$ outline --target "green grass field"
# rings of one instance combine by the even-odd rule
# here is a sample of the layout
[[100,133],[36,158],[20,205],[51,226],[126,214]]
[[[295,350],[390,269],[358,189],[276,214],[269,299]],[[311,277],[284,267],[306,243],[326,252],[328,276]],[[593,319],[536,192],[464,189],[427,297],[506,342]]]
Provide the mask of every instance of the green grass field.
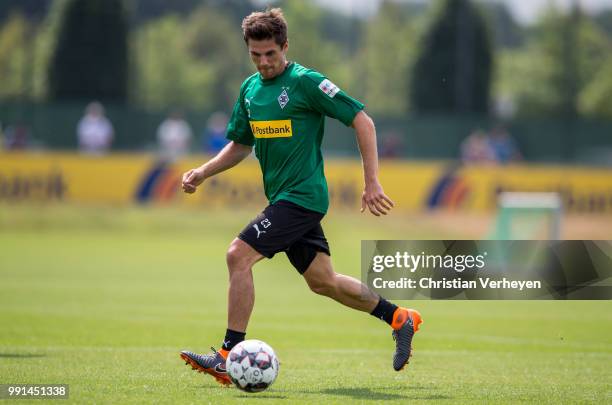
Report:
[[[70,383],[70,403],[276,403],[280,404],[427,403],[612,403],[612,305],[608,302],[512,302],[420,301],[406,304],[418,308],[426,321],[414,341],[415,351],[411,365],[399,374],[390,368],[394,344],[387,326],[368,315],[348,310],[329,300],[311,293],[283,255],[255,267],[256,303],[247,337],[262,339],[274,347],[282,363],[278,381],[265,393],[247,394],[233,388],[221,388],[209,377],[196,373],[179,360],[178,351],[185,348],[207,352],[210,345],[218,346],[225,329],[227,277],[223,258],[227,245],[254,212],[206,212],[202,210],[95,208],[1,205],[0,216],[0,383]],[[333,213],[324,222],[337,271],[358,276],[360,239],[458,238],[467,233],[440,230],[425,221],[398,216],[379,221],[363,216]]]

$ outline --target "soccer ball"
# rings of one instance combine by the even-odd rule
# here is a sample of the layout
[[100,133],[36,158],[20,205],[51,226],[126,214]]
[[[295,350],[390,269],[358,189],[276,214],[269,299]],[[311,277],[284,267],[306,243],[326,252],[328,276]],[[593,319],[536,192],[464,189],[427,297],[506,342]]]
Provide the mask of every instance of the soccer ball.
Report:
[[237,388],[247,392],[261,392],[268,388],[275,380],[279,371],[279,362],[272,348],[267,344],[258,340],[245,340],[234,347],[230,352],[226,361],[226,368],[230,378]]

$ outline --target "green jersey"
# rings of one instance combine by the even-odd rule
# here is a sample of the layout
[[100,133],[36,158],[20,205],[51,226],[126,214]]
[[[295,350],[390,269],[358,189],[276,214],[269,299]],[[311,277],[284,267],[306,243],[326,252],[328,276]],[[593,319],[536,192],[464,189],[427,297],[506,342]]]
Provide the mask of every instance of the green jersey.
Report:
[[339,120],[347,126],[351,125],[357,113],[363,109],[364,105],[346,94],[320,73],[291,62],[279,76],[265,81],[258,72],[246,79],[243,83],[227,129],[227,138],[238,143],[255,147],[255,152],[262,170],[265,194],[271,204],[281,200],[287,200],[310,210],[325,214],[329,204],[327,184],[324,173],[321,145],[324,132],[325,115]]

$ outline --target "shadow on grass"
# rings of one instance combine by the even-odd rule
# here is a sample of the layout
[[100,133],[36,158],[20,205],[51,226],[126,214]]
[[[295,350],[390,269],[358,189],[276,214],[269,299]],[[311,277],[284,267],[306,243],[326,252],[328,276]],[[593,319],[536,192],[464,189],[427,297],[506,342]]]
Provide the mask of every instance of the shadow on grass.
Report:
[[[397,387],[382,387],[373,389],[360,387],[332,388],[323,389],[319,391],[274,390],[270,392],[248,394],[250,393],[237,392],[236,398],[261,399],[290,399],[291,394],[307,394],[316,395],[322,394],[327,395],[344,396],[349,397],[353,400],[376,400],[380,401],[417,400],[448,400],[453,398],[451,397],[433,393],[428,395],[424,393],[420,395],[414,392],[409,391],[430,389],[426,387],[415,386],[413,387],[406,387],[402,393],[392,393],[376,391],[376,389],[397,389]],[[205,389],[218,390],[219,386],[197,386],[198,389]],[[283,395],[280,393],[285,393],[290,395]],[[226,389],[231,389],[234,387],[229,387]]]
[[[360,387],[327,388],[315,391],[274,390],[277,392],[291,394],[324,395],[342,396],[349,397],[348,401],[360,400],[395,401],[420,400],[447,400],[452,399],[452,397],[435,393],[426,393],[421,390],[431,390],[431,387],[421,386],[398,387],[390,386],[383,386],[374,388]],[[279,398],[284,399],[284,396],[272,396],[269,398]],[[394,392],[383,392],[383,390],[388,391],[390,390]],[[250,398],[254,398],[253,397],[246,395]]]
[[218,390],[233,389],[233,387],[226,387],[219,385],[198,385],[194,386],[195,389],[208,390]]
[[44,354],[35,354],[15,353],[0,353],[0,358],[37,358],[46,357],[46,355]]
[[[348,387],[344,388],[327,388],[319,391],[320,394],[333,395],[343,395],[354,399],[382,401],[415,400],[430,400],[453,399],[447,396],[438,394],[422,395],[413,395],[416,394],[404,391],[401,393],[395,393],[375,391],[370,388],[365,388],[361,387],[357,388],[353,387]],[[406,391],[411,391],[415,389],[425,389],[422,387],[406,387]],[[397,390],[397,386],[393,389]]]
[[[342,396],[347,396],[353,399],[368,400],[410,400],[408,399],[416,400],[436,400],[451,399],[451,397],[437,394],[425,395],[412,395],[409,393],[405,394],[393,393],[388,393],[376,391],[369,388],[362,388],[348,387],[346,388],[334,388],[324,389],[319,392],[322,394]],[[409,390],[414,389],[411,386]]]
[[287,396],[277,395],[267,395],[265,394],[259,395],[255,393],[253,394],[244,394],[234,396],[237,398],[260,399],[288,399],[288,397]]
[[261,399],[288,399],[288,397],[284,395],[274,395],[274,392],[262,393],[253,393],[251,394],[240,391],[233,386],[227,387],[222,387],[218,385],[212,386],[196,386],[195,389],[213,390],[217,390],[221,389],[234,390],[238,394],[233,397],[238,398]]

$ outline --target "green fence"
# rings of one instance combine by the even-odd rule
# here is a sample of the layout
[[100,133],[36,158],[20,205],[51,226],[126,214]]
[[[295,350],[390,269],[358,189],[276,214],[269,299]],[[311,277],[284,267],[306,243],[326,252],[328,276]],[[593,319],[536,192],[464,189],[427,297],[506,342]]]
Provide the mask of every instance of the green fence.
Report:
[[[548,120],[515,120],[507,123],[507,127],[526,159],[530,161],[555,162],[574,162],[602,151],[612,151],[612,122]],[[393,147],[399,157],[419,159],[453,159],[459,156],[461,142],[475,129],[489,129],[497,123],[487,117],[470,116],[464,117],[434,116],[402,119],[387,119],[375,117],[381,148],[393,137],[395,141]],[[34,144],[46,149],[76,149],[76,126],[83,113],[86,104],[56,104],[0,103],[0,121],[4,127],[20,122],[28,126]],[[165,116],[165,111],[153,112],[140,110],[132,107],[106,106],[107,115],[114,125],[116,135],[113,150],[142,150],[155,148],[157,127]],[[356,156],[358,152],[353,131],[334,120],[328,120],[324,146],[325,154]],[[186,117],[193,129],[197,139],[193,146],[195,152],[203,142],[202,135],[210,112],[187,112]]]

